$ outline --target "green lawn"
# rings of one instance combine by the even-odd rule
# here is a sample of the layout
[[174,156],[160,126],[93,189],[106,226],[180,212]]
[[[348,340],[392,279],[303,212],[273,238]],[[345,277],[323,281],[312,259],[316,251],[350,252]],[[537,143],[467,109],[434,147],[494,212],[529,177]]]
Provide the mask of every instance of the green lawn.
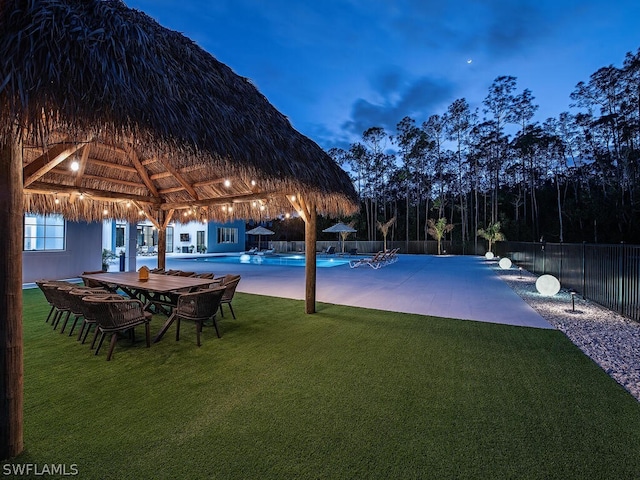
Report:
[[[173,326],[162,341],[146,350],[143,340],[134,345],[124,339],[119,342],[111,362],[106,362],[107,342],[97,358],[73,338],[54,332],[44,321],[49,308],[38,290],[24,291],[25,368],[25,453],[11,464],[76,464],[80,479],[412,479],[527,479],[628,479],[640,476],[640,404],[558,332],[318,304],[318,314],[304,315],[303,302],[237,293],[234,306],[238,319],[222,318],[223,339],[216,339],[213,328],[205,328],[202,348],[195,346],[195,326],[185,323],[177,343]],[[165,317],[152,321],[152,333],[158,330]]]

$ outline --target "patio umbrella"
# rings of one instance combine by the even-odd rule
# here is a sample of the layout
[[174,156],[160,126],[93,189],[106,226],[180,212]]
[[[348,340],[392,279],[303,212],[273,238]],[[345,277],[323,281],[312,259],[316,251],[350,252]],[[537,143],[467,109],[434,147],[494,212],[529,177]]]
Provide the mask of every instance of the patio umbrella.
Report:
[[307,249],[305,310],[315,312],[315,241],[316,214],[350,214],[359,208],[356,192],[347,174],[314,142],[294,129],[285,116],[275,109],[247,78],[242,78],[182,34],[162,27],[151,18],[117,0],[7,0],[0,2],[0,187],[0,227],[5,234],[0,237],[0,298],[7,299],[0,307],[0,379],[0,453],[0,460],[22,452],[22,264],[14,260],[22,256],[22,212],[59,213],[72,220],[97,221],[110,217],[135,221],[146,216],[158,228],[158,266],[165,264],[166,228],[171,221],[244,219],[274,217],[293,206],[305,221]]
[[258,250],[260,250],[261,240],[261,236],[264,235],[272,235],[276,232],[274,232],[262,226],[258,226],[246,232],[246,234],[251,235],[258,235],[259,239],[258,246]]
[[[332,233],[339,233],[339,238],[344,234],[353,233],[357,232],[357,230],[341,222],[340,222],[328,228],[323,230],[323,232]],[[344,254],[344,241],[342,241],[342,247],[341,249]]]

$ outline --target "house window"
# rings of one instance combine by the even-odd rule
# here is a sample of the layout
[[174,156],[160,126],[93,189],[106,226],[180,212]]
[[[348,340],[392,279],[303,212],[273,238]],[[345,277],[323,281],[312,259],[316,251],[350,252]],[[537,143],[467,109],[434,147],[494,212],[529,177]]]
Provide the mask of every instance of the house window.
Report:
[[116,225],[115,238],[115,246],[118,247],[124,247],[125,245],[125,226],[123,225]]
[[218,240],[218,244],[229,243],[238,243],[237,238],[238,240],[238,228],[218,227],[217,234]]
[[63,217],[57,214],[51,215],[24,214],[24,242],[23,247],[24,251],[41,251],[64,250],[65,246],[65,222]]

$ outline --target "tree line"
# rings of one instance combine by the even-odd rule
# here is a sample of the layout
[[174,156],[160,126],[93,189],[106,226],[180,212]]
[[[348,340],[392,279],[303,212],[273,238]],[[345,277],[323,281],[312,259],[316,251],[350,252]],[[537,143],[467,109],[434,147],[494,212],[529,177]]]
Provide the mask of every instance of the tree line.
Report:
[[572,113],[564,112],[539,123],[533,119],[539,107],[530,89],[518,90],[516,77],[500,76],[492,83],[480,109],[473,110],[464,98],[454,100],[443,113],[433,113],[421,125],[409,116],[400,119],[393,133],[375,125],[363,132],[362,138],[345,149],[332,147],[328,153],[351,174],[362,203],[361,213],[355,219],[360,232],[365,232],[368,240],[380,239],[375,224],[397,217],[389,236],[393,240],[424,240],[428,238],[429,219],[444,219],[455,227],[450,234],[453,240],[471,248],[477,241],[477,231],[499,223],[508,240],[537,241],[615,243],[619,242],[640,243],[640,226],[638,220],[640,209],[639,175],[640,129],[640,50],[626,54],[622,67],[608,66],[595,71],[586,82],[579,82],[570,94]]

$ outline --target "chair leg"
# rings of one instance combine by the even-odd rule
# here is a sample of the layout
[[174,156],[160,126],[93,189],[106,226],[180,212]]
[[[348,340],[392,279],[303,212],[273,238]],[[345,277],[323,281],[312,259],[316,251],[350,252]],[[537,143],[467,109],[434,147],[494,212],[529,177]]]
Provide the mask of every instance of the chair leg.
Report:
[[179,316],[177,316],[176,319],[176,341],[179,341],[180,327],[181,321]]
[[219,310],[222,317],[224,317],[224,314],[222,304],[219,305]]
[[201,337],[202,325],[202,321],[200,320],[196,320],[196,324],[197,342],[197,346],[200,347],[201,345]]
[[[93,339],[91,344],[90,349],[93,349],[95,346],[96,341],[100,332],[100,329],[96,326]],[[102,336],[104,336],[104,333],[102,333]]]
[[[101,332],[100,339],[96,348],[95,355],[97,356],[101,347],[105,337],[105,333],[103,332]],[[96,331],[96,335],[98,333],[97,329]]]
[[107,361],[109,361],[110,360],[115,347],[117,342],[117,332],[114,332],[111,338],[109,351],[107,357]]
[[235,314],[232,307],[231,302],[229,302],[228,305],[230,310],[232,314],[232,316],[235,320],[236,319]]
[[70,318],[71,314],[70,310],[67,314],[65,319],[62,325],[60,332],[60,334],[63,334],[67,324]]
[[76,315],[74,321],[72,325],[68,336],[71,337],[80,317],[80,315]]
[[[83,324],[84,335],[81,342],[83,344],[84,344],[90,332],[91,327],[91,323],[87,322]],[[80,340],[80,339],[81,338],[77,339]]]
[[145,323],[145,328],[146,340],[147,348],[150,348],[151,345],[150,340],[150,323],[148,322]]
[[219,329],[215,316],[215,314],[212,319],[213,321],[213,325],[214,327],[218,338],[221,338],[220,331],[219,333]]
[[55,331],[61,319],[65,313],[64,311],[58,310],[57,314],[52,322],[52,327]]
[[49,323],[49,321],[55,309],[55,306],[52,305],[48,315],[45,321],[45,323]]

